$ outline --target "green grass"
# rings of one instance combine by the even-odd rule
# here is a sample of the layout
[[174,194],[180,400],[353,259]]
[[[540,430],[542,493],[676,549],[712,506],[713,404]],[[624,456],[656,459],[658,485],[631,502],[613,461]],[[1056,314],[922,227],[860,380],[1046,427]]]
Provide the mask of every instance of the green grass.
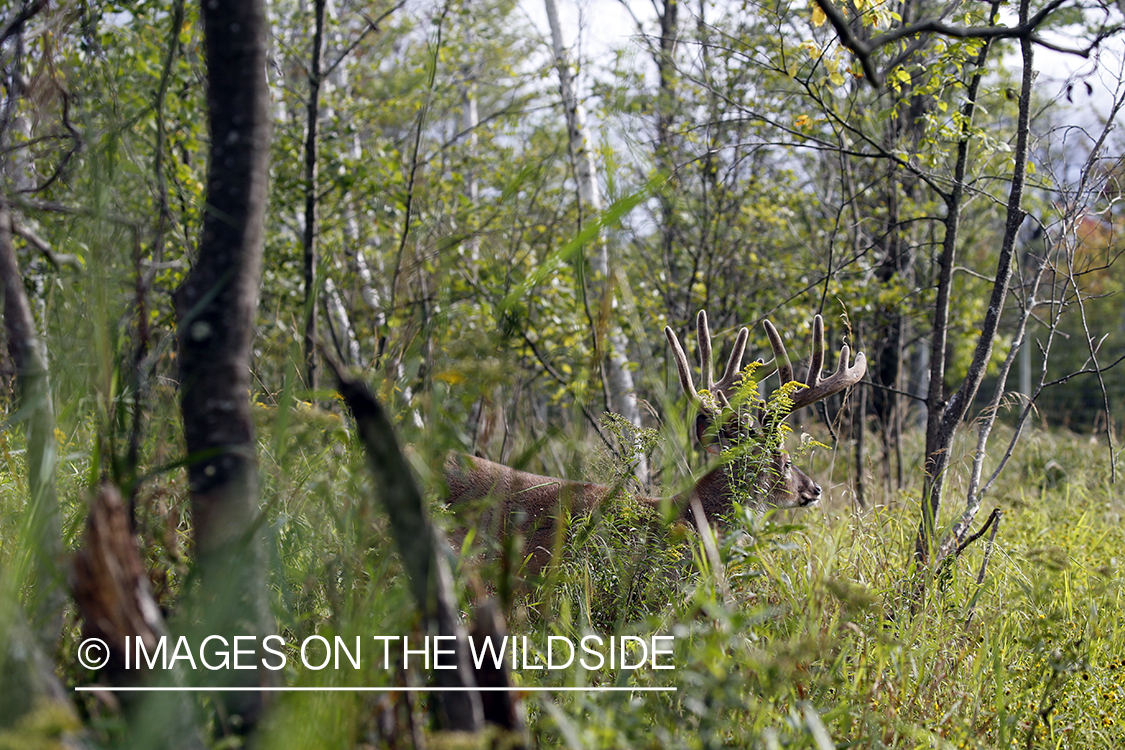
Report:
[[[623,525],[607,521],[596,543],[588,539],[563,566],[553,601],[540,622],[545,630],[568,630],[612,623],[617,632],[666,632],[678,635],[675,673],[637,675],[638,684],[677,685],[674,696],[587,696],[557,701],[548,711],[532,711],[543,746],[620,747],[686,747],[757,746],[816,747],[812,727],[819,722],[838,747],[1113,747],[1123,745],[1125,642],[1119,572],[1125,540],[1119,495],[1109,483],[1106,451],[1080,435],[1031,433],[978,520],[997,504],[1005,513],[981,584],[976,583],[988,541],[982,537],[940,579],[926,581],[923,603],[913,606],[917,584],[907,571],[918,517],[918,502],[909,492],[886,492],[866,511],[857,512],[836,502],[758,526],[751,513],[723,550],[727,595],[705,571],[704,556],[691,542],[658,546],[642,568],[656,585],[637,586],[627,577],[636,551]],[[944,519],[960,513],[959,478],[951,478]],[[639,591],[624,622],[620,618],[622,591]],[[615,675],[573,675],[562,679],[615,680]]]
[[[625,497],[594,519],[574,519],[568,553],[544,585],[516,594],[507,610],[510,631],[542,645],[548,636],[675,634],[674,671],[566,670],[548,674],[519,671],[519,684],[676,686],[677,693],[571,693],[527,698],[529,730],[542,747],[817,747],[816,731],[825,732],[838,747],[950,748],[975,747],[1083,748],[1125,746],[1125,633],[1121,571],[1125,541],[1121,492],[1110,484],[1106,450],[1086,437],[1059,432],[1028,434],[979,516],[998,506],[1005,512],[981,585],[976,583],[988,540],[981,539],[940,579],[926,581],[924,601],[911,612],[916,586],[907,569],[918,519],[917,487],[870,489],[869,508],[859,512],[847,503],[847,455],[818,451],[803,461],[833,491],[824,506],[759,520],[750,512],[724,538],[722,571],[715,571],[696,534],[682,527],[665,528]],[[359,446],[339,419],[316,409],[264,406],[257,408],[263,501],[268,511],[272,597],[279,631],[292,641],[308,635],[409,634],[416,621]],[[368,694],[282,695],[263,737],[262,747],[348,747],[371,735],[374,718],[399,704]],[[148,482],[141,493],[140,536],[161,603],[173,610],[190,571],[190,529],[183,476],[173,471]],[[79,545],[95,425],[92,418],[60,425],[60,490],[68,545]],[[0,539],[17,540],[23,487],[22,437],[14,430],[0,441]],[[281,679],[291,685],[387,685],[403,676],[370,668],[355,673],[313,672],[289,665]],[[87,698],[80,707],[96,742],[111,743],[125,735],[97,701]],[[79,634],[74,615],[56,662],[67,685],[89,681],[72,658]],[[448,438],[403,427],[423,464],[433,465]],[[943,521],[959,514],[967,459],[959,455],[952,465]],[[150,434],[147,453],[153,465],[175,458],[175,444]],[[163,399],[153,408],[175,421],[174,400]],[[5,542],[1,561],[7,566],[16,548]],[[464,582],[482,563],[465,560]],[[917,449],[917,436],[908,437],[906,455]],[[425,699],[413,711],[425,723]],[[474,599],[463,591],[466,611]]]

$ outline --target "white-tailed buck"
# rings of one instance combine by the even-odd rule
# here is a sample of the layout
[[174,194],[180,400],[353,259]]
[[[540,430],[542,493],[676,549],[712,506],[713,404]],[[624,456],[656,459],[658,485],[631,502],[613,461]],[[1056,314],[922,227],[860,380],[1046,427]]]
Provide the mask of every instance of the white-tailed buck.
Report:
[[[505,534],[518,533],[525,538],[528,572],[537,572],[549,561],[558,517],[567,512],[576,515],[587,514],[615,491],[608,486],[535,475],[477,457],[451,455],[444,466],[450,504],[485,498],[496,501],[481,513],[480,526]],[[790,508],[813,505],[821,498],[822,487],[793,465],[786,451],[778,449],[764,460],[721,465],[704,474],[691,488],[670,500],[683,520],[694,522],[692,495],[696,496],[709,524],[721,523],[730,512],[736,497],[748,497],[762,507]],[[740,330],[720,381],[714,382],[711,361],[711,340],[705,311],[700,311],[696,320],[703,391],[696,391],[685,353],[671,327],[665,329],[684,392],[699,411],[695,422],[696,438],[708,452],[717,453],[754,437],[755,427],[730,404],[742,375],[742,361],[749,333],[745,327]],[[821,378],[825,349],[823,319],[818,315],[814,318],[812,355],[807,376],[792,396],[792,412],[855,385],[866,372],[865,355],[857,352],[854,364],[849,365],[850,349],[843,345],[837,370],[827,378]],[[773,350],[781,383],[793,382],[793,369],[778,331],[766,320],[765,327]],[[638,502],[657,509],[664,501],[651,497],[641,497]],[[734,466],[757,466],[733,478]]]

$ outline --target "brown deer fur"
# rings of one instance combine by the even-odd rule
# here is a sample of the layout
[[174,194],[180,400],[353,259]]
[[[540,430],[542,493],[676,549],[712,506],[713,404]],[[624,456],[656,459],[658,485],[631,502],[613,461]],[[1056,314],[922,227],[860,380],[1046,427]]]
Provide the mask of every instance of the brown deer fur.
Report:
[[[444,467],[450,505],[491,498],[482,513],[477,527],[506,536],[516,533],[523,537],[528,573],[538,572],[549,562],[555,539],[558,518],[567,512],[573,516],[586,515],[608,498],[615,489],[605,485],[554,478],[518,470],[481,458],[455,454],[448,458]],[[703,392],[695,390],[686,357],[673,331],[665,329],[684,391],[700,411],[696,423],[697,440],[711,453],[720,453],[719,445],[734,445],[754,432],[737,429],[742,423],[728,419],[733,412],[729,402],[740,379],[741,362],[749,332],[744,328],[740,331],[721,380],[713,381],[710,358],[711,342],[705,313],[700,311],[697,321]],[[822,495],[822,487],[793,465],[787,452],[775,451],[768,464],[740,481],[762,508],[792,508],[815,504]],[[820,372],[824,350],[823,321],[816,315],[813,327],[813,357],[805,384],[793,394],[794,409],[839,392],[861,380],[866,368],[864,354],[857,353],[854,366],[849,366],[849,348],[843,346],[837,372],[822,381]],[[731,512],[735,498],[730,475],[733,465],[715,467],[699,478],[692,488],[670,499],[680,519],[695,524],[690,497],[696,495],[709,525],[719,524]],[[767,321],[766,326],[783,384],[793,380],[792,369],[778,333]],[[640,497],[639,503],[658,510],[663,502],[660,498]],[[458,545],[465,537],[465,531],[453,535]]]
[[[599,484],[559,479],[518,470],[478,457],[456,454],[447,459],[444,470],[451,503],[459,504],[489,498],[495,501],[494,506],[485,508],[477,524],[479,528],[499,533],[501,537],[516,533],[524,538],[524,554],[527,558],[526,573],[538,573],[550,559],[557,527],[555,522],[565,511],[574,516],[586,515],[610,496],[614,488]],[[814,505],[823,492],[819,485],[791,463],[786,452],[774,455],[771,469],[760,472],[754,494],[763,498],[762,507],[788,508]],[[732,508],[732,492],[726,467],[720,466],[704,474],[691,489],[670,499],[679,519],[694,525],[695,521],[690,505],[690,491],[697,495],[709,525],[720,524]],[[658,512],[665,501],[655,497],[639,497],[638,502]],[[460,545],[464,538],[464,530],[453,535],[454,544]]]

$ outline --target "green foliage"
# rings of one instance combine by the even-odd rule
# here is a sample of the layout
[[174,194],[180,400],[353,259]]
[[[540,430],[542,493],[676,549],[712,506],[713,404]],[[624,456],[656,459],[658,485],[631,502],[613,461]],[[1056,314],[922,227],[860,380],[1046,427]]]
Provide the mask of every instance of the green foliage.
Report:
[[[811,310],[845,315],[849,341],[873,353],[898,317],[906,347],[925,346],[955,147],[963,137],[972,145],[949,327],[949,386],[968,365],[983,316],[999,241],[1014,111],[1003,49],[995,50],[970,124],[963,108],[980,40],[936,40],[890,74],[888,89],[874,94],[825,27],[809,28],[807,3],[702,5],[699,23],[680,24],[675,50],[619,51],[605,76],[588,75],[597,157],[610,208],[592,217],[580,207],[551,75],[512,1],[398,10],[368,29],[388,8],[376,2],[345,3],[330,20],[326,59],[339,63],[321,99],[318,236],[324,277],[334,279],[358,344],[358,365],[377,386],[434,497],[442,497],[438,468],[449,450],[474,450],[533,470],[621,487],[594,515],[568,519],[567,553],[540,584],[506,598],[509,631],[531,637],[675,634],[674,672],[570,671],[519,678],[529,685],[677,687],[676,693],[564,694],[527,698],[532,733],[541,747],[816,747],[826,734],[838,745],[881,747],[1110,747],[1123,745],[1122,509],[1103,448],[1070,433],[1032,432],[990,498],[1006,512],[982,583],[976,581],[987,539],[978,540],[912,611],[913,584],[905,570],[918,516],[917,486],[875,489],[865,514],[840,507],[849,478],[841,452],[793,450],[836,497],[823,508],[759,518],[750,486],[715,558],[696,533],[639,504],[629,469],[639,451],[649,455],[668,496],[692,481],[679,409],[661,400],[675,376],[657,331],[708,308],[719,343],[732,325],[770,316],[793,341],[807,338]],[[102,474],[137,485],[137,536],[158,602],[170,613],[184,607],[195,584],[175,378],[173,293],[189,266],[200,227],[207,149],[197,4],[153,1],[52,8],[52,30],[29,37],[21,61],[32,96],[11,105],[37,124],[31,141],[6,133],[31,155],[33,178],[59,173],[18,217],[74,263],[52,269],[27,240],[16,239],[50,357],[56,403],[59,493],[67,552],[82,544],[86,492]],[[303,158],[310,16],[304,4],[272,3],[275,126],[253,398],[272,609],[285,638],[413,633],[417,620],[354,434],[334,397],[301,387]],[[386,703],[357,693],[286,694],[269,711],[262,748],[369,745]],[[1120,279],[1102,266],[1117,255],[1121,220],[1111,209],[1072,248],[1086,315],[1062,326],[1074,343],[1109,332],[1103,351],[1120,351]],[[5,395],[0,459],[0,608],[27,596],[22,563],[34,553],[22,532],[29,475],[22,432]],[[626,333],[639,394],[657,404],[659,430],[633,428],[610,414],[602,424],[624,455],[614,459],[593,445],[584,420],[602,410],[603,308]],[[758,431],[723,458],[753,477],[787,441],[791,385],[762,402],[751,364],[727,424]],[[1041,398],[1043,419],[1093,423],[1101,391],[1082,379]],[[73,724],[48,708],[0,730],[0,747],[51,747]],[[278,679],[293,686],[381,686],[425,675],[301,670],[291,663]],[[135,735],[121,713],[84,695],[80,718],[98,746],[128,745]],[[614,258],[617,306],[589,298],[588,257],[600,229]],[[56,662],[68,688],[93,679],[75,665],[78,624],[69,622]],[[464,560],[461,584],[511,575],[511,565]],[[856,4],[866,26],[900,21],[888,5]],[[1056,361],[1061,370],[1081,369],[1090,351],[1073,343]],[[1123,368],[1106,374],[1111,414],[1120,413]],[[906,429],[904,464],[920,464],[920,435]],[[1062,221],[1052,197],[1031,197],[1025,207]],[[483,119],[465,133],[462,108],[473,94]],[[950,24],[981,23],[981,7],[959,8]],[[948,479],[954,493],[966,462],[958,449]],[[205,722],[223,726],[214,702],[198,703]],[[141,428],[135,468],[128,465],[134,418]],[[667,86],[654,90],[650,64],[661,66]],[[1053,155],[1042,153],[1044,196]],[[411,715],[426,726],[424,697]]]
[[566,553],[559,570],[552,573],[557,582],[536,605],[543,614],[564,613],[563,618],[545,617],[544,625],[569,635],[616,632],[624,626],[659,614],[667,605],[667,586],[681,578],[688,552],[681,529],[672,531],[665,527],[657,513],[638,502],[635,490],[630,489],[632,469],[640,453],[649,454],[660,439],[656,430],[636,430],[619,415],[608,413],[603,416],[602,426],[624,450],[620,458],[605,456],[592,462],[589,472],[599,480],[620,489],[589,515],[568,518]]
[[68,735],[78,730],[80,726],[77,717],[62,707],[45,703],[24,715],[12,729],[0,729],[0,750],[60,750],[68,745],[64,742]]
[[[1125,635],[1117,615],[1124,593],[1110,559],[1122,540],[1119,503],[1090,503],[1070,489],[1048,489],[1035,505],[1012,508],[1006,515],[981,586],[975,582],[986,542],[980,540],[957,564],[954,576],[910,614],[910,586],[897,545],[912,540],[911,516],[887,509],[860,515],[809,511],[802,526],[763,522],[747,511],[743,519],[745,532],[731,535],[722,550],[731,597],[725,601],[703,582],[698,568],[665,589],[673,593],[658,620],[644,620],[642,627],[677,634],[676,671],[670,676],[637,675],[635,685],[673,684],[679,691],[666,696],[580,696],[541,715],[541,729],[552,744],[573,745],[572,732],[585,747],[771,747],[777,741],[787,746],[815,747],[816,724],[821,723],[834,742],[888,747],[998,747],[1082,747],[1120,742],[1121,669]],[[1097,485],[1104,465],[1090,466],[1075,453],[1067,473]],[[1076,446],[1074,439],[1058,439],[1058,447]]]

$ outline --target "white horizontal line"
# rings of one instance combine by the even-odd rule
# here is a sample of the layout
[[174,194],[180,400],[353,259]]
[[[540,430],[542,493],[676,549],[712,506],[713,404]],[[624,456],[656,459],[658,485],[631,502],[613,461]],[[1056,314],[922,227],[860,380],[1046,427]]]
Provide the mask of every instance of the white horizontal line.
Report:
[[244,687],[239,686],[233,687],[116,687],[81,686],[73,688],[75,691],[134,692],[674,692],[678,691],[678,687],[473,687],[369,687],[365,686],[353,687],[328,686],[324,687],[288,687],[284,686]]

